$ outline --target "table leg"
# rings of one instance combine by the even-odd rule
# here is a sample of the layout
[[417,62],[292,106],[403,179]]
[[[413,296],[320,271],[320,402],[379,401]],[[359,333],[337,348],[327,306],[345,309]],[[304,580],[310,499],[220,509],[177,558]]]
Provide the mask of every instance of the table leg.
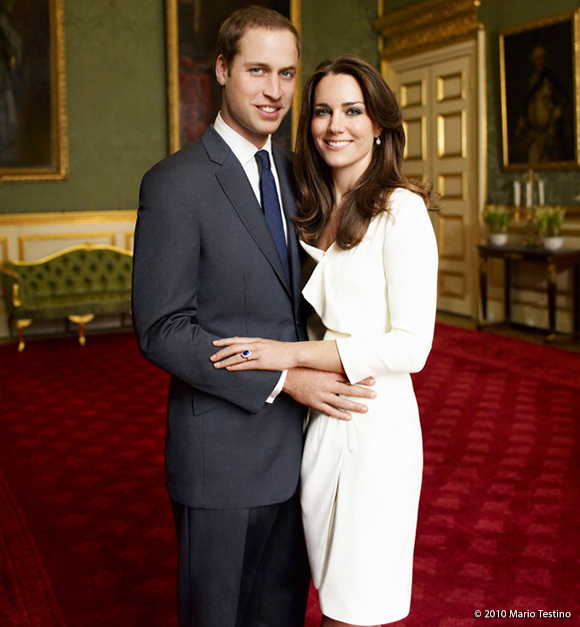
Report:
[[550,337],[554,337],[556,332],[556,297],[557,275],[557,270],[554,262],[550,261],[548,264],[547,281],[549,320]]
[[504,305],[505,320],[510,323],[511,319],[511,260],[508,258],[505,259],[504,270],[505,274],[504,279],[504,296],[505,300]]
[[574,264],[573,269],[573,327],[576,337],[580,336],[580,260]]
[[487,319],[487,258],[483,256],[480,260],[480,287],[482,308],[482,312],[483,320],[486,321]]

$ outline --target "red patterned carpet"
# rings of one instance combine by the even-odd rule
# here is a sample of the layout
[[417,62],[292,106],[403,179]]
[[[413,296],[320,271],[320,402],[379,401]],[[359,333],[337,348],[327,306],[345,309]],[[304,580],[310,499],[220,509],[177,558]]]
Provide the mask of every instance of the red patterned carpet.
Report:
[[[162,627],[174,625],[175,540],[163,475],[163,449],[166,376],[140,358],[132,334],[92,335],[83,349],[72,339],[29,341],[22,355],[11,345],[0,346],[0,626],[91,627],[111,626]],[[416,549],[414,595],[410,617],[399,624],[411,627],[475,625],[474,611],[507,612],[507,618],[487,620],[487,624],[505,624],[510,611],[531,613],[510,625],[545,623],[539,612],[570,612],[570,619],[550,620],[550,624],[577,624],[580,613],[580,527],[578,517],[580,490],[579,410],[580,402],[580,354],[439,324],[428,365],[415,379],[423,419],[425,447],[425,476]],[[317,627],[320,614],[313,594],[304,627]]]

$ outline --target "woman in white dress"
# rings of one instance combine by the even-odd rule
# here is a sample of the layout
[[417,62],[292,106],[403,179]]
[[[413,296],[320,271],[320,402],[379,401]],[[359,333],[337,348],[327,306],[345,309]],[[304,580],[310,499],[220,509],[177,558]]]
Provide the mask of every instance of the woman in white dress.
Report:
[[413,554],[422,471],[422,447],[419,414],[410,374],[421,370],[430,351],[435,321],[438,254],[429,214],[430,190],[408,181],[402,173],[404,135],[400,110],[395,97],[378,72],[359,57],[344,55],[321,64],[306,86],[297,141],[298,218],[297,227],[304,249],[317,264],[302,292],[322,321],[325,331],[322,339],[298,343],[282,343],[256,338],[227,338],[217,342],[216,368],[281,370],[302,367],[345,373],[352,384],[374,376],[376,399],[368,401],[368,412],[344,421],[311,410],[307,431],[302,469],[301,500],[310,563],[323,614],[322,626],[374,626],[403,619],[410,609]]

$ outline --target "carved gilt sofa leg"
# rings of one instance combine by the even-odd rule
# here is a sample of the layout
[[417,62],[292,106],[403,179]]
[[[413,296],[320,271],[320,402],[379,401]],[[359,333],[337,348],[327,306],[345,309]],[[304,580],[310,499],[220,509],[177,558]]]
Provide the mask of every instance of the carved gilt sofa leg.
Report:
[[24,329],[31,325],[33,319],[17,319],[16,324],[18,335],[19,341],[18,348],[18,352],[22,352],[25,348],[24,333],[23,334]]
[[80,345],[84,346],[86,342],[85,333],[86,324],[94,319],[94,314],[89,314],[85,315],[69,315],[68,318],[70,321],[79,325],[78,334],[78,340]]

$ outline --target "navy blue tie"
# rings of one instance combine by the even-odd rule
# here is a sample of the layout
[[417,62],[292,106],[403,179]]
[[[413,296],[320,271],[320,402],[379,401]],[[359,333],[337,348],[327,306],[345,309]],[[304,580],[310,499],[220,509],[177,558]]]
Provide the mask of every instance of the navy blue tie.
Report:
[[290,284],[290,272],[285,234],[283,226],[281,209],[276,188],[274,177],[272,173],[269,154],[266,150],[260,150],[254,155],[258,164],[260,175],[260,190],[261,202],[265,217],[273,238],[285,271],[286,277]]

